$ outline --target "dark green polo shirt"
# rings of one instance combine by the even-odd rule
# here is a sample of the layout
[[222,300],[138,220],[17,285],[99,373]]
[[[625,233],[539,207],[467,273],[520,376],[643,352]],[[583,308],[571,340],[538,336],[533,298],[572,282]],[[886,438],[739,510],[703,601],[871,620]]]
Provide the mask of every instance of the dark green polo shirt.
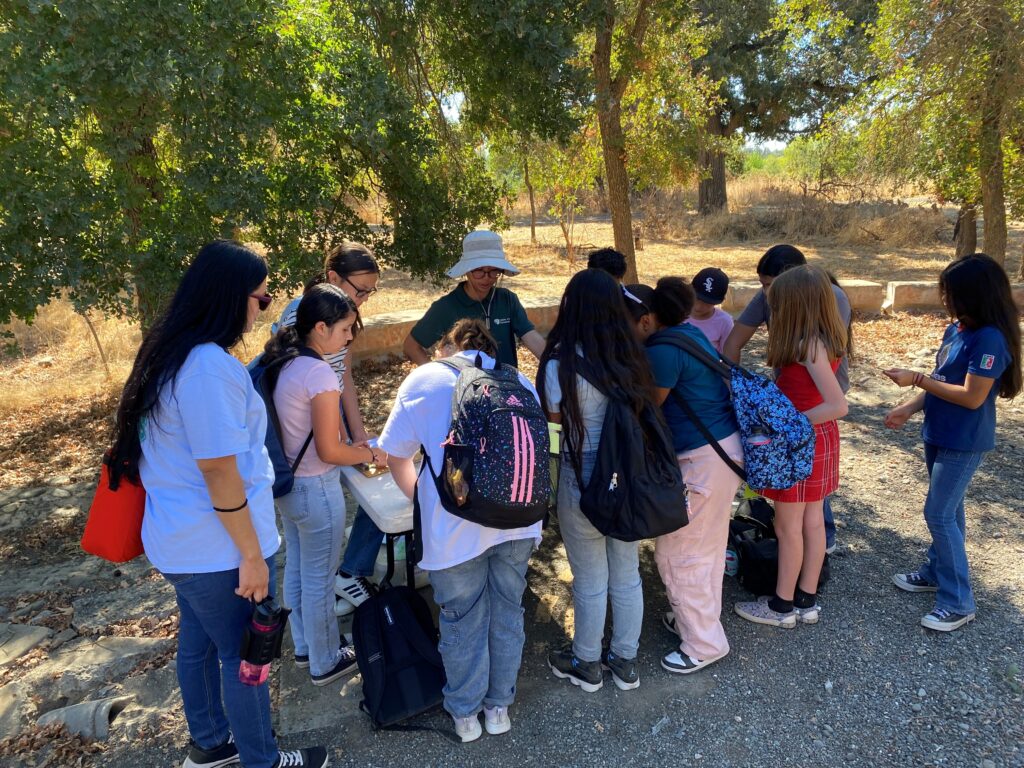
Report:
[[465,292],[465,283],[460,283],[454,289],[435,301],[411,331],[412,338],[423,348],[428,349],[435,345],[459,319],[470,318],[489,319],[489,327],[498,344],[497,358],[501,363],[518,367],[516,341],[534,328],[516,294],[505,288],[496,287],[481,301],[474,300]]

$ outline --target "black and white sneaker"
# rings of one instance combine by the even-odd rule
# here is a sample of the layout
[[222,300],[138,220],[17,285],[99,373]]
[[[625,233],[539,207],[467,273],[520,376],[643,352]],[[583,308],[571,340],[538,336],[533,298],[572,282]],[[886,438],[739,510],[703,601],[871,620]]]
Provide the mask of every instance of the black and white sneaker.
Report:
[[349,645],[343,645],[340,650],[342,655],[338,662],[333,669],[326,673],[319,675],[311,675],[313,685],[318,687],[327,685],[342,677],[358,670],[355,651],[353,646]]
[[894,585],[903,590],[909,592],[938,592],[938,587],[925,579],[918,571],[904,573],[897,573],[892,576],[892,581]]
[[550,652],[548,656],[548,664],[555,676],[561,679],[567,679],[573,684],[578,686],[584,691],[590,693],[600,690],[603,684],[603,673],[600,661],[585,662],[577,658],[573,653],[572,646],[568,645],[563,649]]
[[[340,598],[348,602],[353,608],[357,607],[372,595],[374,589],[364,577],[354,576],[345,576],[339,573],[335,579],[335,594]],[[336,606],[336,615],[338,610]]]
[[725,657],[728,653],[728,651],[719,655],[710,657],[706,659],[697,659],[687,655],[678,650],[676,650],[664,656],[661,662],[662,667],[667,671],[676,674],[689,674],[697,671]]
[[309,655],[294,654],[294,660],[295,666],[300,669],[308,669],[310,665],[309,659]]
[[926,628],[943,632],[949,632],[958,629],[976,618],[974,613],[966,614],[959,614],[951,612],[941,608],[935,608],[921,619],[921,625]]
[[327,750],[323,747],[318,746],[294,750],[280,751],[278,758],[273,768],[326,768],[330,762]]
[[616,655],[609,649],[605,649],[602,655],[601,664],[602,668],[611,672],[614,684],[621,690],[632,690],[638,688],[640,684],[639,672],[636,658],[626,659]]
[[228,766],[241,764],[237,748],[230,736],[228,741],[216,748],[209,750],[204,750],[190,740],[189,745],[189,752],[181,768],[222,768]]

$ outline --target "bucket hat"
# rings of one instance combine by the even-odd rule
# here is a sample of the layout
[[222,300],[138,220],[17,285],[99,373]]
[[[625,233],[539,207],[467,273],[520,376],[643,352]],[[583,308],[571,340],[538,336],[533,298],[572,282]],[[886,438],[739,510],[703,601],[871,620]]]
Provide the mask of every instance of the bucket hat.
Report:
[[476,269],[489,267],[502,269],[506,274],[513,275],[519,274],[520,270],[507,260],[503,248],[501,235],[488,230],[478,230],[468,233],[463,241],[462,258],[446,273],[453,278],[459,278]]

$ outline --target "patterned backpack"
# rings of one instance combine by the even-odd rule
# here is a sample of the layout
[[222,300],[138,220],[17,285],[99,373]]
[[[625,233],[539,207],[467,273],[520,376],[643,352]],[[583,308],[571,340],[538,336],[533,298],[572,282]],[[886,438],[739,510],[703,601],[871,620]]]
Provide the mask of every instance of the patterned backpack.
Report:
[[671,345],[683,350],[727,380],[731,386],[733,408],[739,425],[744,457],[744,468],[740,468],[732,461],[686,402],[675,394],[675,400],[722,458],[753,489],[787,489],[809,477],[812,472],[815,448],[814,428],[809,421],[778,388],[775,383],[730,361],[715,358],[697,342],[682,334],[663,330],[649,337],[647,345]]
[[453,515],[490,528],[511,529],[529,526],[543,519],[547,511],[550,490],[548,421],[533,393],[522,384],[517,368],[497,363],[494,369],[483,369],[479,354],[474,363],[458,355],[438,361],[458,373],[452,397],[452,418],[439,473],[435,470],[426,451],[424,464],[432,475],[443,507]]

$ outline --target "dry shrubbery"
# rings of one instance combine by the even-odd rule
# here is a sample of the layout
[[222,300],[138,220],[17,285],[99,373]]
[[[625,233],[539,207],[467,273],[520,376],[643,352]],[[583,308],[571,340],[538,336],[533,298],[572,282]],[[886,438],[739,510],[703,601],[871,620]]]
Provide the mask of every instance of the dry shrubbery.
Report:
[[888,247],[927,246],[951,242],[952,223],[938,206],[910,205],[898,200],[863,200],[864,190],[833,189],[816,194],[793,185],[781,185],[776,181],[755,179],[744,182],[734,182],[730,188],[730,211],[703,217],[692,214],[682,220],[683,233],[691,237],[720,241],[725,240],[745,241],[772,238],[796,241],[828,237],[835,245],[871,245],[884,244]]

